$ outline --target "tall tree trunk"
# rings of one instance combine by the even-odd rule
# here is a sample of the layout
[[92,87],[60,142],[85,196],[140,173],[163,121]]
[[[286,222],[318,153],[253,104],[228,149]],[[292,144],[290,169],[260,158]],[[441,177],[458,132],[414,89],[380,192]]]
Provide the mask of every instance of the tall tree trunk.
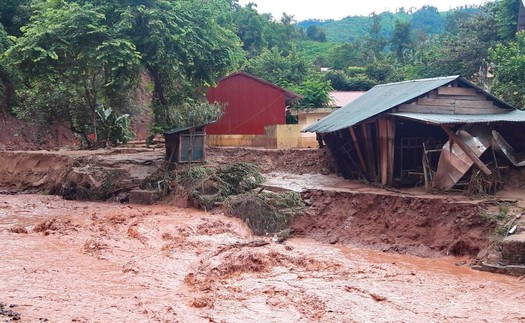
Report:
[[[166,97],[164,85],[161,79],[160,73],[157,67],[149,65],[148,64],[147,69],[154,84],[154,90],[153,97],[154,109],[157,110],[154,117],[157,124],[162,124],[169,123],[168,106],[168,101]],[[160,119],[163,118],[163,120]]]

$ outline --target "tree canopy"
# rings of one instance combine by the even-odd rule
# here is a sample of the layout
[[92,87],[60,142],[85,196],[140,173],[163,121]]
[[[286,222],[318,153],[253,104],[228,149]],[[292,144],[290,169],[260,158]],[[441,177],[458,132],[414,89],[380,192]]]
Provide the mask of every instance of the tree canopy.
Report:
[[[339,21],[312,20],[297,23],[292,15],[285,13],[279,18],[260,12],[254,3],[242,6],[235,0],[5,0],[0,3],[0,79],[1,111],[47,123],[57,119],[69,121],[72,129],[86,137],[90,134],[109,133],[102,122],[117,121],[119,115],[132,114],[138,102],[133,95],[140,85],[151,93],[151,107],[157,129],[162,130],[181,123],[182,116],[212,115],[220,112],[220,108],[204,104],[207,88],[229,73],[239,69],[302,94],[305,98],[297,107],[319,107],[328,103],[330,90],[367,90],[377,84],[402,80],[460,74],[492,91],[511,103],[523,107],[522,78],[525,72],[521,59],[523,55],[523,35],[515,35],[520,0],[506,0],[487,3],[481,6],[464,6],[444,13],[431,6],[414,9],[345,18]],[[104,119],[99,111],[112,111],[114,115]],[[487,80],[491,75],[488,71],[494,72],[495,78],[492,88]]]
[[82,1],[51,0],[37,2],[34,7],[31,22],[22,28],[22,34],[11,49],[6,52],[9,62],[18,67],[23,76],[25,88],[19,89],[26,102],[20,109],[21,114],[36,114],[45,119],[59,117],[69,119],[73,131],[84,134],[97,132],[97,107],[103,105],[122,113],[132,111],[131,92],[137,87],[141,70],[147,71],[153,84],[153,104],[156,124],[163,128],[172,127],[171,112],[187,100],[204,99],[202,89],[212,84],[238,66],[242,58],[240,41],[227,24],[232,4],[227,1],[210,2],[202,0],[169,1],[163,0],[114,2],[110,1]]

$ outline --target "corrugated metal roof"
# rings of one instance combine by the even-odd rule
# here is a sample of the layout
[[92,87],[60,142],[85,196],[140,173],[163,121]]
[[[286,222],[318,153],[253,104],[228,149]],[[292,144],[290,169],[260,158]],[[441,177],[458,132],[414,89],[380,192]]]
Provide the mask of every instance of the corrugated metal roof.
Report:
[[513,110],[508,112],[496,114],[474,115],[461,115],[439,114],[434,114],[414,113],[404,112],[390,113],[394,116],[439,125],[461,123],[478,123],[501,122],[525,122],[525,111]]
[[[168,135],[176,133],[183,132],[192,128],[194,127],[177,127],[179,128],[175,128],[164,131],[163,134]],[[199,125],[195,127],[196,131],[202,131],[202,128],[211,123],[206,123],[208,124]]]
[[352,126],[376,115],[415,98],[439,87],[449,83],[459,78],[460,75],[444,77],[418,80],[378,85],[350,103],[302,130],[304,132],[316,132],[325,133],[337,131]]

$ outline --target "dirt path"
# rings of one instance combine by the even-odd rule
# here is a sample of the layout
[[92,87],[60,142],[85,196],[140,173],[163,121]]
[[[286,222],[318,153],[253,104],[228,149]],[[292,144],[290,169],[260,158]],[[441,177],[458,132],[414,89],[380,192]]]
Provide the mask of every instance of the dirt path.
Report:
[[[457,266],[458,258],[426,259],[348,248],[338,244],[332,246],[305,239],[292,239],[278,245],[267,238],[252,237],[245,225],[234,219],[202,212],[160,205],[144,207],[140,206],[65,201],[57,197],[30,195],[0,195],[0,238],[2,251],[0,271],[0,302],[20,314],[23,322],[38,322],[40,318],[55,322],[298,322],[374,321],[379,322],[422,321],[438,322],[451,321],[458,322],[487,321],[514,322],[525,321],[525,281],[517,278],[472,271],[466,266]],[[1,321],[9,318],[0,314]]]

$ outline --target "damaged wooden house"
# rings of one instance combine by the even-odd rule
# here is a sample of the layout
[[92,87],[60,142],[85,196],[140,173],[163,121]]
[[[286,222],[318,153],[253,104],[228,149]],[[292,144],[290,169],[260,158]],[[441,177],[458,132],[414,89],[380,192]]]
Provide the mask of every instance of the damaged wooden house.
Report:
[[350,179],[364,179],[393,187],[404,187],[420,185],[445,190],[456,188],[466,188],[475,183],[483,186],[482,191],[492,192],[500,188],[504,181],[502,175],[510,168],[524,166],[525,162],[519,152],[525,151],[525,113],[506,103],[459,75],[378,85],[349,104],[302,130],[320,134],[330,151],[344,177]]

